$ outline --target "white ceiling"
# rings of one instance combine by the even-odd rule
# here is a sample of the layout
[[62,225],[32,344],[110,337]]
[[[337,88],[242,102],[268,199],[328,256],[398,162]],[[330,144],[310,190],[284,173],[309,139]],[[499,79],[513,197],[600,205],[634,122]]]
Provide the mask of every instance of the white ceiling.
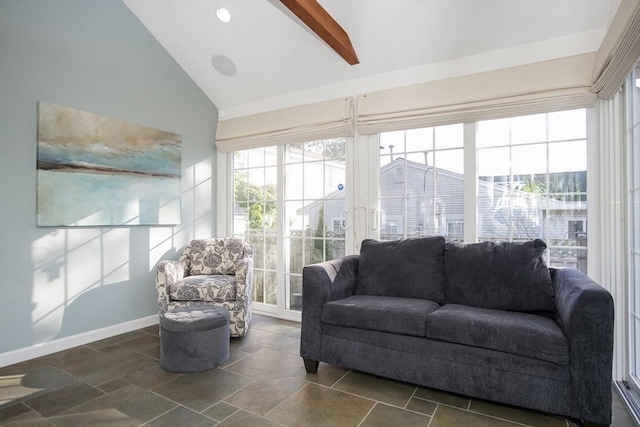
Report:
[[[349,35],[360,61],[358,65],[350,66],[276,0],[123,0],[126,4],[219,109],[221,119],[383,89],[588,52],[597,50],[621,0],[320,0],[321,5],[329,12]],[[236,67],[236,74],[230,77],[221,74],[212,67],[212,55],[227,56]],[[217,7],[225,7],[231,12],[232,20],[225,24],[215,18]]]

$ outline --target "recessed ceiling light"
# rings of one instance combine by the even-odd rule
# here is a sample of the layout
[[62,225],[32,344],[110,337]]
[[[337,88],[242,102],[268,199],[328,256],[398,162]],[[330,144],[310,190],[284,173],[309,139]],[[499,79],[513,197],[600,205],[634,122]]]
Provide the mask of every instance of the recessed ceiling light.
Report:
[[216,11],[216,15],[219,20],[224,23],[228,23],[231,19],[231,15],[229,11],[225,8],[218,8]]

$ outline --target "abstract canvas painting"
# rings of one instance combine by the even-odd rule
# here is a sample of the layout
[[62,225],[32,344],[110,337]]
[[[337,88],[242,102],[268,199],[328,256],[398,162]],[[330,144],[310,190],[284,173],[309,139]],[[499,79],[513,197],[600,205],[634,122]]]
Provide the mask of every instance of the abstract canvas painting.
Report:
[[37,226],[113,226],[136,225],[174,225],[180,223],[181,135],[147,127],[121,120],[40,101],[38,123],[37,184]]

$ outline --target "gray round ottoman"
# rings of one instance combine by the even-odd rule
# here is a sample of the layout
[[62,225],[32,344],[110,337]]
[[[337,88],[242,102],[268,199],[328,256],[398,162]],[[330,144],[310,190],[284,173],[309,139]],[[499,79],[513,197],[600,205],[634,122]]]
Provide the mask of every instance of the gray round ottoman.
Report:
[[160,364],[163,369],[174,372],[197,372],[215,368],[228,359],[230,335],[229,320],[230,316],[228,310],[211,306],[191,306],[178,308],[167,312],[160,312]]

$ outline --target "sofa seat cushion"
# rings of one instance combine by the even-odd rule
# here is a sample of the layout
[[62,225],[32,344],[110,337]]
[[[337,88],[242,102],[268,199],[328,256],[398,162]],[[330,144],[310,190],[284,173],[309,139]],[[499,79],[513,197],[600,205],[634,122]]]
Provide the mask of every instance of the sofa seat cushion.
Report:
[[169,294],[171,300],[182,301],[204,301],[215,302],[236,301],[236,277],[231,275],[197,275],[187,277],[170,287]]
[[323,306],[322,315],[323,324],[407,335],[425,337],[427,315],[440,307],[437,303],[429,300],[365,295],[354,295],[343,299],[328,302]]
[[451,243],[445,244],[444,259],[446,303],[468,305],[494,309],[526,312],[543,311],[551,311],[555,310],[554,293],[549,270],[542,257],[547,246],[544,241],[537,239],[525,242],[485,242],[462,245]]
[[446,304],[427,316],[427,325],[426,336],[433,339],[499,351],[551,362],[560,365],[567,365],[570,360],[568,342],[558,323],[548,317],[527,313],[520,313],[451,304]]
[[362,295],[370,295],[428,299],[440,303],[444,303],[444,237],[431,237],[413,238],[394,241],[379,241],[367,239],[362,242],[357,279],[353,294]]

